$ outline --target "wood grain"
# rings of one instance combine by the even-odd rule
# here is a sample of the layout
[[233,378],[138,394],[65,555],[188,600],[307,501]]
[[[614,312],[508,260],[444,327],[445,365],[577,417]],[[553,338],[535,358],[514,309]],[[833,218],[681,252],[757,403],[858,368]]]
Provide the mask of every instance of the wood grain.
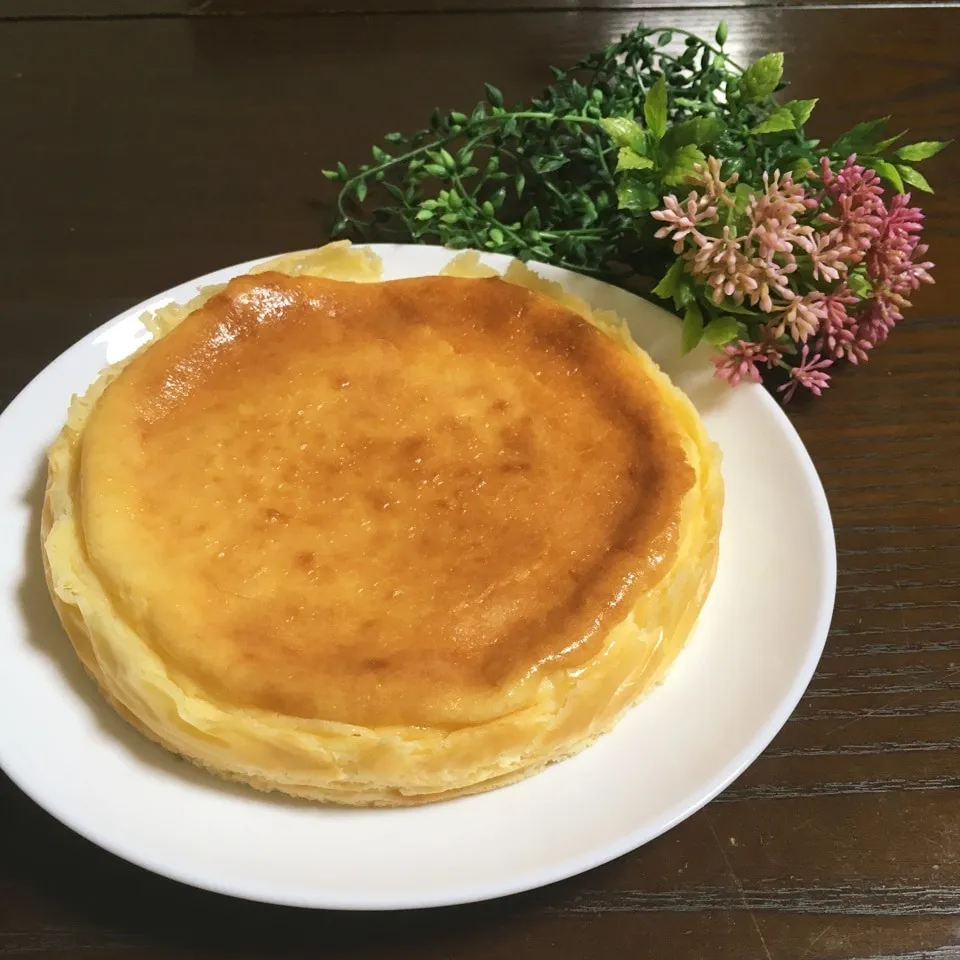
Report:
[[[304,16],[390,14],[517,12],[541,11],[568,12],[572,10],[635,11],[642,13],[650,9],[678,7],[674,0],[577,0],[576,4],[563,0],[395,0],[0,0],[0,19],[88,19],[177,17],[256,16]],[[805,6],[854,7],[874,0],[733,0],[720,4],[713,0],[685,0],[682,8],[710,8],[720,10],[725,8]],[[910,7],[957,6],[957,0],[903,0],[890,6]]]
[[[770,749],[715,804],[646,847],[576,879],[504,901],[448,910],[370,917],[301,912],[238,902],[178,886],[115,859],[60,827],[0,776],[0,956],[146,960],[153,958],[597,958],[773,960],[956,960],[960,955],[960,589],[960,332],[956,265],[960,259],[960,154],[954,148],[927,165],[939,193],[924,203],[938,286],[924,290],[911,317],[862,369],[843,371],[821,402],[798,403],[790,412],[824,481],[836,523],[839,565],[837,608],[827,650],[809,692]],[[478,0],[419,4],[370,1],[354,9],[455,10],[460,12],[324,16],[336,3],[289,0],[269,7],[253,2],[0,1],[0,199],[6,238],[0,272],[8,337],[0,354],[0,408],[64,347],[118,311],[179,281],[251,257],[323,242],[331,196],[318,170],[338,159],[356,163],[383,130],[417,125],[434,105],[471,106],[484,79],[494,79],[514,98],[541,87],[547,63],[566,63],[644,18],[707,32],[725,15],[736,55],[747,59],[772,49],[785,49],[793,96],[822,96],[812,127],[828,138],[861,118],[889,112],[918,139],[960,136],[960,9],[950,5],[881,8],[798,4],[637,10],[630,4],[570,5],[538,0],[510,13]],[[790,503],[775,522],[790,550]]]

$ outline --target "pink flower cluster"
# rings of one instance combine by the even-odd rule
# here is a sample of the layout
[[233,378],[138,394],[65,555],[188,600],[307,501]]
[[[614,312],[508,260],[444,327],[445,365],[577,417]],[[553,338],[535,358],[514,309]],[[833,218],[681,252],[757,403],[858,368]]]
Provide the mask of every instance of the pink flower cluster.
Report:
[[[923,283],[931,283],[931,263],[922,261],[928,247],[918,241],[924,214],[910,203],[910,194],[896,195],[887,203],[879,177],[850,158],[835,173],[826,157],[805,188],[788,175],[763,173],[763,189],[747,195],[743,216],[733,217],[735,174],[723,181],[716,157],[695,167],[694,188],[683,202],[669,194],[652,216],[662,223],[655,237],[670,238],[688,273],[703,286],[711,300],[722,308],[725,301],[756,308],[759,327],[755,339],[730,342],[715,359],[716,376],[734,385],[742,379],[760,380],[760,365],[789,369],[789,380],[781,388],[787,401],[801,385],[818,396],[828,385],[827,368],[842,358],[855,364],[866,360],[869,350],[884,339],[910,305],[909,296]],[[792,366],[782,358],[796,355]]]

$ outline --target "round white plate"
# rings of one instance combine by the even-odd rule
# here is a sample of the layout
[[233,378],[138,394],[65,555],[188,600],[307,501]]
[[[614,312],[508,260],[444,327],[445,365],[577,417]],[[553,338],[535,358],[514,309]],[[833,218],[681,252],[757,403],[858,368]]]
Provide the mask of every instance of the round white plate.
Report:
[[[185,301],[202,285],[224,281],[252,266],[244,263],[194,280],[133,308],[82,339],[37,376],[0,417],[0,766],[28,795],[64,824],[113,853],[160,874],[210,890],[258,900],[311,907],[365,909],[422,907],[481,900],[544,885],[604,863],[645,843],[686,818],[726,787],[768,744],[797,704],[819,660],[832,613],[836,574],[834,536],[824,492],[804,446],[773,399],[761,387],[747,383],[733,391],[711,379],[712,367],[701,350],[681,360],[677,319],[628,293],[554,267],[534,267],[596,305],[614,309],[629,320],[636,339],[692,398],[723,453],[726,502],[718,575],[694,634],[663,683],[630,712],[615,730],[583,753],[519,784],[475,796],[417,808],[390,810],[337,809],[267,795],[219,781],[157,747],[132,730],[103,702],[77,661],[47,597],[38,545],[39,514],[45,476],[44,450],[60,429],[72,393],[84,391],[105,365],[126,356],[147,336],[137,316],[172,300]],[[377,245],[388,278],[433,274],[451,258],[451,252],[431,247]],[[790,503],[790,538],[775,521]],[[488,255],[484,260],[502,269],[506,258]]]

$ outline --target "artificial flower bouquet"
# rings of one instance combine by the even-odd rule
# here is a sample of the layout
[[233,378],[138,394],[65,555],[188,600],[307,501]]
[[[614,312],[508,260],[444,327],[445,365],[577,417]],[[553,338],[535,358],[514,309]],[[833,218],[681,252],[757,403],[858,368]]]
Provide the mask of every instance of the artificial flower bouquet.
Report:
[[773,52],[744,68],[725,53],[727,27],[721,22],[712,43],[681,29],[636,29],[567,70],[553,69],[554,81],[539,98],[509,109],[493,84],[471,113],[435,111],[429,126],[408,135],[389,133],[370,162],[351,172],[343,163],[323,174],[341,185],[334,233],[354,233],[369,240],[405,238],[544,261],[628,286],[671,307],[681,319],[684,352],[705,340],[712,346],[716,375],[730,384],[766,377],[786,402],[800,389],[820,396],[836,363],[861,364],[902,318],[914,289],[932,280],[921,235],[923,214],[906,190],[932,191],[916,165],[947,145],[936,140],[902,145],[902,135],[885,136],[886,118],[860,123],[827,147],[804,131],[817,100],[776,100],[782,87],[783,55]]

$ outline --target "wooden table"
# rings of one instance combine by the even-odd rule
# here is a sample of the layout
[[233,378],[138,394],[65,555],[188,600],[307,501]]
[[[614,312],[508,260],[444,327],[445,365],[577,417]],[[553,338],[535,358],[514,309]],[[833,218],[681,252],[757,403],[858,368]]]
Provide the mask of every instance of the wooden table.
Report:
[[[909,320],[863,369],[846,371],[822,400],[789,411],[820,471],[833,509],[839,549],[839,589],[833,627],[819,672],[793,718],[759,761],[707,809],[648,846],[578,878],[499,902],[421,913],[364,916],[301,912],[239,902],[179,886],[112,858],[54,822],[0,775],[0,957],[155,958],[602,958],[810,960],[814,958],[960,958],[960,329],[957,304],[960,255],[960,147],[924,167],[940,193],[925,202],[938,286],[924,289]],[[4,344],[0,357],[0,407],[45,365],[86,331],[155,291],[224,265],[271,252],[323,242],[331,199],[318,170],[338,159],[356,163],[383,130],[416,127],[435,105],[472,106],[485,79],[498,81],[510,97],[529,95],[543,85],[547,63],[567,63],[643,18],[711,33],[721,15],[729,21],[732,52],[744,59],[782,48],[794,97],[823,97],[812,128],[827,137],[858,120],[889,112],[919,140],[960,136],[960,9],[952,4],[733,3],[724,12],[697,0],[671,11],[661,2],[531,0],[332,0],[0,0],[0,184],[4,242],[0,259]],[[774,522],[790,550],[790,504]]]

